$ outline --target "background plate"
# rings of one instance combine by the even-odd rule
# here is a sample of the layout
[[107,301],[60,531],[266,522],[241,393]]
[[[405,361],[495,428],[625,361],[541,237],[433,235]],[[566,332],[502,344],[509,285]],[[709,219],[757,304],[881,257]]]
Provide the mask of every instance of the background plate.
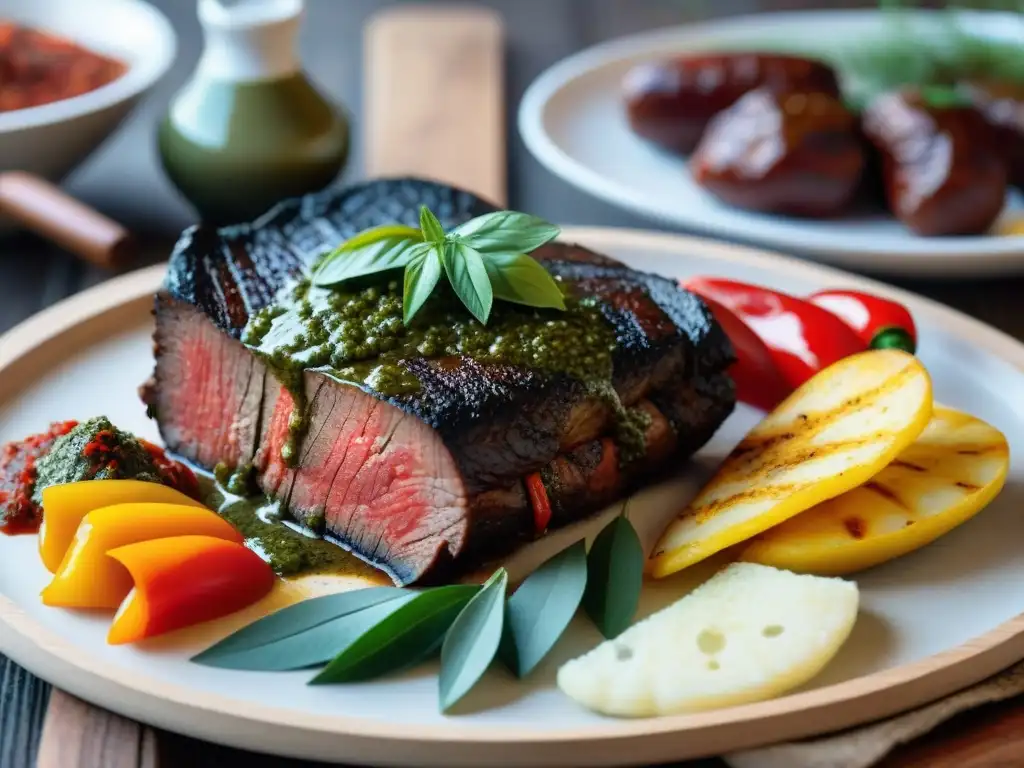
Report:
[[[842,60],[857,42],[893,40],[898,31],[875,10],[760,14],[645,33],[602,44],[569,57],[546,71],[529,87],[520,104],[518,123],[525,145],[550,171],[586,192],[630,211],[688,229],[777,248],[855,269],[889,274],[942,277],[1024,273],[1024,235],[918,238],[891,217],[868,216],[829,220],[806,220],[748,212],[722,204],[694,183],[683,158],[669,156],[641,140],[628,129],[619,89],[624,74],[636,63],[679,53],[729,49],[788,50]],[[988,38],[1024,43],[1024,17],[1018,14],[964,13],[959,16],[965,29]],[[939,38],[947,29],[941,16],[922,10],[908,15],[908,23],[917,34]],[[1024,216],[1024,199],[1016,192],[1010,193],[1004,218]],[[859,83],[849,80],[843,84],[856,91]]]
[[[986,512],[925,550],[858,576],[864,608],[849,642],[825,672],[803,691],[772,701],[697,715],[632,721],[608,720],[579,709],[553,687],[557,663],[594,645],[600,639],[584,620],[577,621],[553,655],[527,683],[515,683],[496,668],[467,700],[463,715],[444,717],[437,713],[435,670],[425,668],[370,684],[310,688],[307,673],[270,674],[213,670],[188,663],[188,656],[244,618],[211,624],[141,646],[110,648],[104,642],[108,617],[43,608],[37,597],[47,578],[36,553],[34,537],[0,538],[0,651],[50,682],[96,704],[164,728],[231,745],[300,757],[381,765],[546,766],[648,764],[727,751],[854,725],[920,704],[977,681],[1024,657],[1024,546],[1024,466],[1017,457],[1024,454],[1024,347],[1006,336],[941,306],[827,269],[735,247],[675,236],[599,229],[567,229],[564,235],[643,269],[674,276],[716,272],[802,292],[827,286],[855,286],[892,295],[910,304],[921,330],[920,355],[933,375],[937,399],[997,424],[1009,437],[1013,459],[1006,489]],[[48,309],[0,339],[0,441],[20,437],[54,420],[105,413],[121,426],[156,437],[134,390],[150,371],[151,294],[163,274],[159,266],[117,279]],[[686,501],[709,470],[758,417],[741,407],[703,453],[676,479],[646,491],[630,507],[630,517],[653,532]],[[643,611],[648,612],[685,591],[693,580],[684,576],[645,588]],[[585,526],[545,541],[548,550],[581,534]],[[514,570],[544,552],[536,548],[513,560]]]

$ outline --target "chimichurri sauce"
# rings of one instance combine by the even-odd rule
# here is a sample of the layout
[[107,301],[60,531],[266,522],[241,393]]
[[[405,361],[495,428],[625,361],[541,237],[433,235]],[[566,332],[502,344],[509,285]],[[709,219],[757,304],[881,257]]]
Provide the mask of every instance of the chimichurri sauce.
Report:
[[246,545],[266,559],[276,573],[283,576],[326,574],[371,578],[383,582],[389,582],[385,575],[338,544],[322,538],[283,518],[279,503],[263,496],[244,498],[228,492],[212,479],[200,476],[203,503],[215,510],[238,530],[246,538]]
[[473,319],[457,300],[440,290],[409,328],[402,321],[402,287],[397,281],[352,292],[316,287],[303,279],[280,302],[263,309],[250,320],[242,339],[279,371],[289,372],[328,367],[338,379],[364,384],[385,395],[394,396],[418,391],[420,382],[399,363],[406,358],[434,358],[463,355],[482,361],[568,374],[583,380],[611,380],[615,334],[592,299],[566,298],[567,311],[540,310],[498,301],[486,326]]
[[496,300],[487,326],[471,317],[447,285],[438,289],[409,328],[403,324],[402,285],[397,281],[355,289],[320,288],[304,278],[282,293],[276,303],[252,315],[243,335],[243,342],[264,359],[295,400],[295,409],[290,422],[290,438],[281,453],[287,463],[293,462],[306,427],[302,372],[313,368],[338,380],[362,386],[388,397],[415,393],[421,387],[418,379],[401,364],[405,359],[467,356],[481,362],[501,364],[572,376],[585,383],[590,391],[608,402],[615,417],[615,433],[624,463],[643,455],[645,420],[642,412],[624,408],[611,384],[613,370],[612,355],[616,347],[616,334],[593,297],[575,298],[564,288],[566,311],[537,309]]

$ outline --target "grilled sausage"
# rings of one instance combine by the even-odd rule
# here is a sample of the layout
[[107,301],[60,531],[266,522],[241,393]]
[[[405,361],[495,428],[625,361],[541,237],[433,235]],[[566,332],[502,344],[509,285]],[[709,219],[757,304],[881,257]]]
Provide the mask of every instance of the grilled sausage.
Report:
[[963,89],[974,105],[985,117],[993,129],[997,146],[1002,151],[1008,174],[1008,182],[1017,187],[1024,188],[1024,88],[1020,84],[1004,82],[978,82],[964,83]]
[[762,88],[748,93],[713,119],[691,159],[691,168],[696,181],[723,201],[741,208],[789,215],[826,217],[838,214],[848,206],[858,190],[865,160],[864,148],[856,118],[833,95],[821,93],[778,93]]
[[637,66],[628,73],[623,84],[627,115],[632,130],[640,136],[672,152],[687,154],[693,150],[711,118],[734,103],[747,92],[762,86],[774,90],[823,92],[838,96],[839,88],[834,70],[822,62],[789,55],[746,53],[725,53],[682,57]]
[[979,234],[986,231],[996,219],[1004,204],[1007,176],[1002,156],[996,146],[992,129],[977,109],[960,104],[934,106],[916,89],[881,94],[867,106],[862,123],[865,134],[882,155],[883,177],[889,209],[915,233],[927,236]]

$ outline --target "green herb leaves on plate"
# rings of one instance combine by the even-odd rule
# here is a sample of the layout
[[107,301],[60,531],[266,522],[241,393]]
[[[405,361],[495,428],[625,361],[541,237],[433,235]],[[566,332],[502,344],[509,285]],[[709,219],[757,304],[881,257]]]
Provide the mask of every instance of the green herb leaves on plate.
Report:
[[581,540],[544,563],[525,580],[508,600],[506,611],[506,625],[500,652],[502,660],[520,679],[529,674],[557,643],[577,611],[583,596],[587,581],[587,558],[585,542]]
[[588,571],[586,588],[583,599],[584,609],[597,627],[606,638],[613,639],[630,626],[637,610],[643,578],[644,556],[642,545],[633,526],[624,515],[620,515],[607,525],[596,538],[588,555]]
[[441,667],[439,685],[439,700],[441,711],[447,711],[475,685],[491,663],[497,653],[502,634],[505,610],[505,600],[508,578],[505,568],[499,568],[465,607],[454,621],[444,639],[441,652]]
[[310,683],[317,684],[367,680],[420,663],[434,654],[440,647],[447,631],[461,611],[481,589],[476,585],[451,585],[422,591],[369,629],[337,655]]
[[437,288],[443,273],[457,296],[475,318],[486,325],[495,298],[537,308],[565,310],[564,298],[558,284],[542,265],[527,254],[557,237],[560,228],[539,218],[515,211],[499,211],[475,218],[446,233],[437,217],[424,206],[420,212],[420,228],[397,225],[388,225],[367,230],[350,239],[324,258],[314,269],[311,282],[319,287],[335,286],[355,278],[404,268],[403,322],[408,325]]
[[[375,587],[313,598],[277,611],[244,627],[191,659],[205,666],[263,671],[301,668],[310,664],[300,663],[295,667],[296,656],[290,651],[298,653],[308,652],[307,645],[308,635],[319,628],[330,625],[332,635],[336,633],[338,623],[374,607],[408,597],[408,591],[393,587]],[[322,659],[311,664],[322,663],[340,651],[342,646],[336,646]],[[293,640],[294,648],[289,650],[288,642]]]
[[[197,658],[197,662],[210,666],[231,669],[263,671],[285,671],[311,668],[325,664],[402,606],[416,597],[415,593],[397,589],[400,593],[397,598],[375,602],[294,634],[248,649],[240,649],[208,658]],[[357,595],[367,590],[360,590],[350,594]]]
[[419,664],[440,652],[439,705],[446,712],[476,685],[497,655],[520,678],[530,673],[547,655],[567,629],[581,602],[605,637],[616,636],[630,624],[635,613],[642,577],[643,555],[636,532],[625,517],[618,517],[599,534],[588,556],[583,539],[547,560],[507,598],[508,574],[500,567],[483,586],[459,584],[426,589],[373,587],[314,598],[289,606],[250,624],[193,657],[193,661],[210,667],[255,671],[280,671],[301,669],[327,664],[310,684],[364,681]]

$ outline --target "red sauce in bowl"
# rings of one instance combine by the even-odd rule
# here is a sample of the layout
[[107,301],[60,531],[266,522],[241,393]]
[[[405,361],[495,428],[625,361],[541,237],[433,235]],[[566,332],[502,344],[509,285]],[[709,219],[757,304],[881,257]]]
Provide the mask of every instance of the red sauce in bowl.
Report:
[[0,113],[43,105],[85,94],[112,82],[128,70],[124,63],[91,51],[63,38],[14,23],[0,21]]

